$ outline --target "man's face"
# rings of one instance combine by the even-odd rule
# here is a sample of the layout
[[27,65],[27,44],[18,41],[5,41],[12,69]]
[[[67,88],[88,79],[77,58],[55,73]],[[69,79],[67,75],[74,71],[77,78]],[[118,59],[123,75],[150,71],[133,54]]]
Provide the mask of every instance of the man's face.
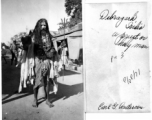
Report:
[[46,23],[43,21],[41,24],[41,30],[46,30]]

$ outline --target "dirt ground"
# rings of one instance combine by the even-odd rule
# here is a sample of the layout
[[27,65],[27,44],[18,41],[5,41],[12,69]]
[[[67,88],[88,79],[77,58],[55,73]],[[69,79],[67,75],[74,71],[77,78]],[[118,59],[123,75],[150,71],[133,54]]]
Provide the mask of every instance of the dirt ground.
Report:
[[64,78],[62,72],[61,77],[58,78],[58,88],[59,86],[58,92],[56,95],[51,92],[52,88],[50,90],[50,97],[49,95],[50,100],[54,105],[54,107],[50,108],[46,105],[45,100],[42,98],[45,96],[44,92],[43,87],[40,88],[38,97],[39,99],[39,103],[38,108],[34,108],[32,107],[33,95],[33,87],[29,85],[26,89],[25,87],[21,93],[17,93],[18,88],[19,84],[20,74],[20,67],[15,67],[15,65],[11,65],[10,63],[11,63],[10,59],[11,55],[9,53],[7,56],[7,64],[2,60],[2,90],[2,119],[5,120],[83,120],[84,118],[83,114],[84,108],[84,98],[83,87],[82,74],[78,72],[69,70],[65,70],[64,73]]

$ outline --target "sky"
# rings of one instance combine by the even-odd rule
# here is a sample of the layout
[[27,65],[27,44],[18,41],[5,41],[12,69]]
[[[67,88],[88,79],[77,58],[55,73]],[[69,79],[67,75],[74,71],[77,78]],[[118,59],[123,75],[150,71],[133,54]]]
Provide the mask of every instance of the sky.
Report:
[[68,18],[67,13],[66,15],[64,4],[65,4],[65,0],[1,0],[1,38],[1,42],[5,42],[7,44],[11,41],[11,37],[21,32],[26,32],[26,28],[29,32],[30,29],[34,29],[35,26],[37,21],[41,18],[43,18],[47,19],[49,26],[50,31],[57,31],[59,27],[58,23],[61,22],[61,19],[66,18]]

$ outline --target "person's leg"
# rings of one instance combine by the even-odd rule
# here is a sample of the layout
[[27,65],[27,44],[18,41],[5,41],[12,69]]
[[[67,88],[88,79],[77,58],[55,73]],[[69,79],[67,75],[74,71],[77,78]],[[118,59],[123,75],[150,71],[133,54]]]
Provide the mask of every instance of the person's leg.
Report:
[[6,60],[5,56],[1,57],[3,58],[6,64],[7,64],[7,60]]
[[15,57],[13,53],[12,54],[11,65],[13,65],[14,57]]
[[63,70],[64,68],[64,71],[67,66],[68,60],[67,61],[67,56],[63,56]]
[[64,60],[62,66],[63,70],[65,70],[65,63]]
[[[46,87],[46,103],[49,107],[53,107],[54,106],[49,100],[49,92],[50,86],[49,88],[50,84],[49,80],[47,80]],[[49,79],[48,77],[47,79]]]
[[15,61],[15,65],[17,65],[17,57],[16,56],[14,57]]
[[54,94],[57,94],[58,89],[57,78],[58,77],[54,77],[53,82],[53,90]]
[[38,96],[38,87],[34,89],[33,88],[34,96],[34,100],[32,106],[34,107],[38,107],[37,94]]

